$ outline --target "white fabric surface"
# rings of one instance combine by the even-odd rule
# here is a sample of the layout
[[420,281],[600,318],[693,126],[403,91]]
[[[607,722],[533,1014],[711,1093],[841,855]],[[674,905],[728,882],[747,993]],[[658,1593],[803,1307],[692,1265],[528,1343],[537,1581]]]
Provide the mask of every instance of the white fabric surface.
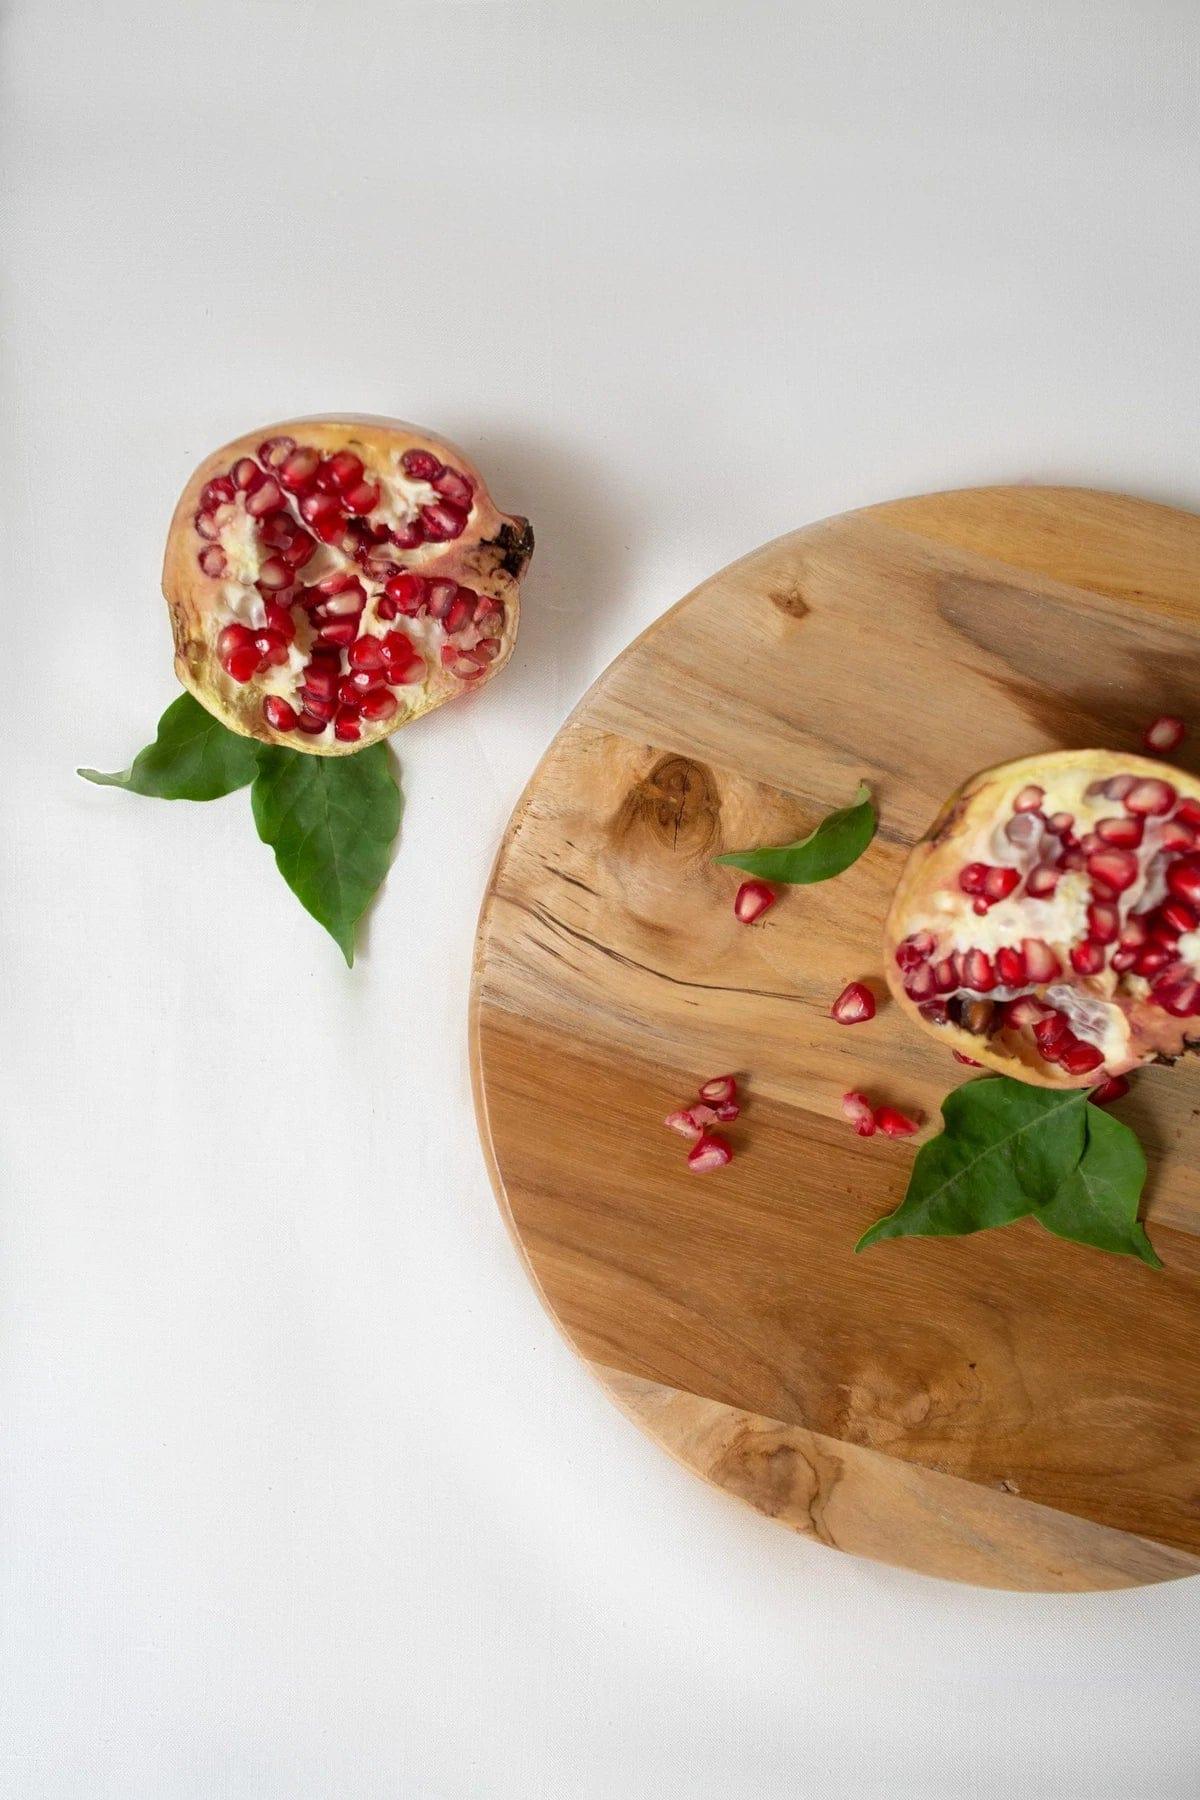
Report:
[[[464,1018],[475,913],[498,837],[533,764],[578,695],[628,639],[704,575],[795,524],[900,493],[999,480],[1075,480],[1196,504],[1198,14],[1190,4],[862,5],[387,4],[387,0],[9,0],[0,48],[7,283],[1,558],[7,639],[3,941],[7,1056],[0,1357],[0,1780],[11,1797],[284,1800],[717,1800],[717,1796],[1172,1800],[1195,1792],[1198,1584],[1069,1599],[974,1592],[847,1559],[792,1537],[688,1477],[612,1410],[544,1318],[503,1233],[474,1136]],[[353,973],[283,887],[239,797],[190,808],[85,787],[74,765],[124,766],[175,692],[157,573],[175,493],[203,451],[259,421],[336,407],[400,413],[459,437],[539,535],[520,646],[502,682],[397,740],[408,797],[402,844]]]

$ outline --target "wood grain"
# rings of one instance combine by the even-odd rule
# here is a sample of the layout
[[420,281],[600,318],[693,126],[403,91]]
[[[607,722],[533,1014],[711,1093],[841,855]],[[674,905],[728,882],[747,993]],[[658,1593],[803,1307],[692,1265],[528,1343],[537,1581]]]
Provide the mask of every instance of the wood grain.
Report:
[[[990,489],[898,502],[795,532],[713,578],[662,619],[606,672],[556,739],[518,807],[496,865],[480,925],[471,1019],[481,1132],[511,1229],[551,1314],[625,1409],[694,1469],[772,1514],[813,1531],[813,1469],[837,1470],[825,1541],[933,1573],[1012,1587],[1100,1587],[1168,1578],[1200,1568],[1200,1071],[1186,1066],[1143,1074],[1121,1112],[1141,1134],[1152,1164],[1147,1220],[1166,1273],[1056,1240],[1031,1221],[966,1240],[890,1243],[854,1258],[858,1233],[902,1195],[912,1144],[857,1140],[840,1119],[839,1095],[854,1085],[935,1118],[941,1096],[966,1073],[883,1003],[874,1025],[847,1031],[828,1020],[829,1001],[853,977],[882,988],[880,926],[906,851],[967,772],[1046,746],[1136,747],[1144,721],[1162,709],[1189,713],[1199,674],[1200,519],[1126,498],[1070,490]],[[877,791],[883,827],[870,852],[838,881],[789,893],[760,926],[747,929],[730,912],[737,875],[712,863],[719,850],[800,835],[863,779]],[[719,1176],[694,1178],[659,1121],[704,1076],[739,1070],[752,1099],[732,1135],[740,1154]]]

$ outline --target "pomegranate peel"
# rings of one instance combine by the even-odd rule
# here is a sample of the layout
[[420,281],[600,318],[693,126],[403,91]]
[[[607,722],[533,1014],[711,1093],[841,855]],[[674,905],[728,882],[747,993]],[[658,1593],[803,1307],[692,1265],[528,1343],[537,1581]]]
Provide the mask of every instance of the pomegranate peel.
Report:
[[177,674],[185,686],[226,728],[245,736],[320,756],[349,755],[498,674],[513,653],[519,618],[519,584],[533,549],[528,521],[498,511],[475,464],[444,439],[399,421],[348,416],[294,421],[247,434],[206,457],[184,487],[169,529],[162,583],[171,617]]
[[1036,1086],[1090,1088],[1155,1060],[1171,1060],[1200,1040],[1200,857],[1193,840],[1200,780],[1155,761],[1097,749],[1031,756],[973,776],[945,805],[902,871],[884,931],[888,985],[902,1010],[962,1057]]

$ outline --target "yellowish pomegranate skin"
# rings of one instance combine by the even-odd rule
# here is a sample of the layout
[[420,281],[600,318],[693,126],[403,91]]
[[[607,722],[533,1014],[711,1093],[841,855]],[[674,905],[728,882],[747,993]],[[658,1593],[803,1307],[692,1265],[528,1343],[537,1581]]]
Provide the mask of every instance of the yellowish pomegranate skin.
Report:
[[[447,439],[403,421],[364,415],[347,414],[290,420],[254,429],[207,455],[192,474],[177,502],[168,532],[162,578],[173,633],[176,671],[183,685],[226,727],[244,736],[319,756],[347,756],[385,737],[464,692],[492,680],[512,656],[519,624],[519,584],[532,554],[533,534],[527,519],[499,512],[475,463]],[[220,608],[221,581],[203,573],[197,555],[205,546],[194,529],[200,495],[210,480],[227,475],[238,458],[255,456],[266,439],[287,436],[328,456],[347,449],[362,459],[368,477],[392,468],[407,449],[427,450],[470,479],[474,488],[468,526],[461,537],[396,553],[396,563],[419,574],[449,579],[504,603],[499,649],[482,677],[466,683],[431,661],[424,684],[410,690],[393,718],[373,723],[363,720],[358,741],[339,741],[330,729],[321,738],[272,729],[263,716],[263,689],[256,679],[240,684],[222,667],[214,648],[226,617]]]
[[[1033,1085],[1057,1089],[1094,1087],[1107,1078],[1156,1062],[1167,1062],[1200,1045],[1200,1017],[1176,1018],[1148,1000],[1129,999],[1123,1006],[1130,1026],[1128,1053],[1108,1058],[1097,1068],[1074,1075],[1041,1057],[1035,1042],[1024,1033],[1003,1033],[990,1037],[949,1021],[937,1024],[922,1014],[920,1003],[905,990],[905,978],[896,961],[896,950],[928,916],[937,895],[957,890],[960,870],[975,856],[981,833],[1006,816],[1004,800],[1028,784],[1052,790],[1055,778],[1081,771],[1094,783],[1123,775],[1168,782],[1180,797],[1200,802],[1200,780],[1158,759],[1097,749],[1039,753],[972,775],[944,804],[923,838],[915,845],[904,867],[887,916],[884,937],[885,971],[891,995],[902,1012],[947,1050],[954,1050],[987,1068]],[[1101,994],[1105,985],[1064,968],[1065,981],[1082,992]],[[1121,806],[1107,803],[1118,814]]]

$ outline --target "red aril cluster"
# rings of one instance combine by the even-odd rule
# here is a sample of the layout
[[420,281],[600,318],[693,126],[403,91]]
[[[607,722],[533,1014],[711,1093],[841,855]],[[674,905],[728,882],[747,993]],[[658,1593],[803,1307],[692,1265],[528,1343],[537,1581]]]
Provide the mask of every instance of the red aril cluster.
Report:
[[665,1125],[693,1144],[686,1161],[693,1172],[707,1172],[730,1163],[734,1150],[726,1139],[711,1128],[719,1123],[730,1123],[738,1118],[741,1110],[737,1095],[736,1077],[724,1074],[702,1084],[693,1103],[670,1114],[664,1120]]

